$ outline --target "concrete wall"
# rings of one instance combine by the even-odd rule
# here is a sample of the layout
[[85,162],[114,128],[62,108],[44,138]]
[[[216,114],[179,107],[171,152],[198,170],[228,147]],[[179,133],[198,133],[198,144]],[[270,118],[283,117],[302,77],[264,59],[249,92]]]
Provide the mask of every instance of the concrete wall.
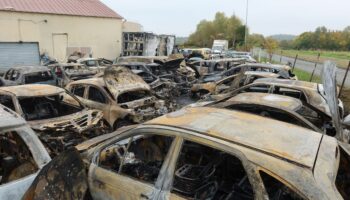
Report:
[[126,21],[124,22],[123,23],[123,32],[143,32],[143,26],[140,24],[136,22]]
[[94,57],[103,57],[109,59],[114,59],[121,54],[122,20],[109,18],[86,17],[58,15],[42,14],[24,13],[16,12],[0,11],[0,42],[17,42],[21,41],[26,42],[38,42],[39,44],[40,53],[48,53],[48,55],[56,58],[61,61],[65,61],[67,56],[67,47],[87,47],[91,48]]

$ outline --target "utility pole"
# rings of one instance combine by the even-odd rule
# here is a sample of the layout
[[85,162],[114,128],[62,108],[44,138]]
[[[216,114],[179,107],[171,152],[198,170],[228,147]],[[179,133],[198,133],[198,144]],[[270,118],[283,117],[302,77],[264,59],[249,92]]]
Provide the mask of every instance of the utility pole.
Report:
[[247,1],[246,4],[246,16],[245,31],[245,51],[248,51],[247,48],[248,32],[248,12],[249,4],[249,0],[245,0]]

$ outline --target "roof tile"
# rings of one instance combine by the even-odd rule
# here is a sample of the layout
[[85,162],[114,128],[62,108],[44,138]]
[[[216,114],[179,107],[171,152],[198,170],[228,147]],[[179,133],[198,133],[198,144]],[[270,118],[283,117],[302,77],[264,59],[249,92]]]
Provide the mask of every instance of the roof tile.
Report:
[[118,14],[111,9],[107,6],[98,0],[0,0],[0,10],[19,12],[41,13],[48,14],[71,15],[78,16],[101,17],[122,19],[123,17]]

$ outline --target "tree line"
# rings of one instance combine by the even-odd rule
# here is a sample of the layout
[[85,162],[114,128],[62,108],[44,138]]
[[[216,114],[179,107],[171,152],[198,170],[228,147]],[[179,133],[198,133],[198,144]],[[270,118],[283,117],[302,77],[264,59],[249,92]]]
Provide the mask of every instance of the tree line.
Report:
[[[219,40],[221,39],[229,41],[229,48],[244,50],[245,46],[244,42],[245,38],[246,27],[238,17],[234,15],[230,16],[226,16],[223,12],[217,12],[215,16],[214,20],[202,20],[197,26],[196,31],[189,36],[188,41],[184,45],[188,47],[206,47],[211,48],[214,40]],[[254,47],[258,47],[267,48],[274,47],[278,45],[277,41],[270,38],[266,38],[262,35],[258,34],[250,34],[248,29],[248,38],[247,49]]]
[[213,20],[202,20],[197,26],[196,31],[189,36],[188,40],[184,45],[188,47],[206,47],[211,48],[214,40],[218,40],[221,39],[229,41],[229,48],[241,50],[248,50],[254,47],[261,47],[270,50],[278,48],[287,49],[310,50],[341,50],[346,51],[350,50],[350,25],[341,31],[331,30],[323,26],[318,28],[313,32],[305,32],[298,36],[293,40],[286,40],[278,41],[270,37],[265,37],[260,34],[249,34],[249,29],[248,32],[247,49],[245,49],[245,35],[246,27],[238,17],[234,15],[230,16],[226,16],[223,12],[217,12]]
[[329,50],[346,51],[350,50],[350,26],[346,27],[343,31],[326,29],[328,28],[323,26],[318,28],[313,32],[305,32],[298,36],[292,41],[280,41],[280,47],[284,49],[294,49],[311,50],[309,49],[316,50]]

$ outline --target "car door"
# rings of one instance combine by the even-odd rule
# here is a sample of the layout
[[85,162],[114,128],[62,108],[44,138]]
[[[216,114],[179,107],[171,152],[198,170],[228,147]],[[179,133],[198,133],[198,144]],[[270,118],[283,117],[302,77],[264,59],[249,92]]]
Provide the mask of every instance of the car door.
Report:
[[49,155],[38,155],[33,153],[39,153],[32,150],[38,147],[31,147],[31,148],[27,145],[35,145],[35,143],[28,144],[24,142],[23,138],[27,137],[29,138],[27,130],[19,129],[9,130],[0,131],[1,136],[0,141],[0,147],[2,159],[0,166],[1,170],[0,175],[0,200],[6,200],[21,199],[24,194],[31,184],[35,178],[40,169],[38,163],[36,159],[38,158],[50,160]]
[[108,119],[109,117],[111,107],[111,103],[109,99],[105,93],[102,89],[91,85],[89,85],[85,94],[84,101],[85,105],[90,108],[99,110],[103,111],[104,117],[104,119]]
[[165,174],[168,164],[172,157],[178,138],[171,135],[166,135],[160,132],[154,131],[150,132],[146,131],[141,133],[137,133],[121,137],[106,146],[96,153],[90,166],[89,171],[89,188],[93,199],[151,199],[155,200],[159,199],[160,192],[164,181],[166,177]]
[[165,181],[163,187],[160,197],[164,199],[176,200],[189,199],[252,199],[261,194],[261,187],[257,185],[254,181],[256,177],[252,166],[245,158],[242,153],[235,150],[225,149],[224,145],[216,145],[215,142],[192,137],[183,140],[180,144],[181,147],[174,150],[175,157],[169,165],[167,174],[172,176]]

